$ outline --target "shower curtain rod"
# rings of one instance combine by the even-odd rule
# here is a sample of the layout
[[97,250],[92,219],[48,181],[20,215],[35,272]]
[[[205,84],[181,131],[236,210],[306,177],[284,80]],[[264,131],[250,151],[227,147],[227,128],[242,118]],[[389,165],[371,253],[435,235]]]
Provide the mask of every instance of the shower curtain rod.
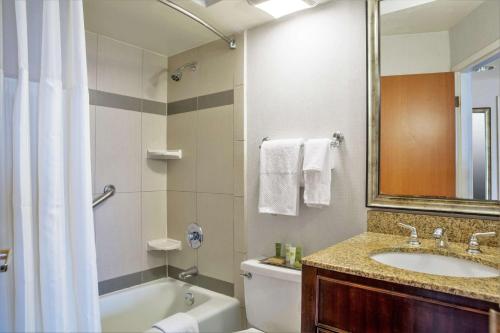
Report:
[[228,37],[218,30],[211,25],[206,22],[202,19],[187,10],[176,4],[170,0],[157,0],[161,3],[179,12],[192,19],[211,31],[219,37],[226,42],[231,49],[236,49],[236,42],[233,38]]

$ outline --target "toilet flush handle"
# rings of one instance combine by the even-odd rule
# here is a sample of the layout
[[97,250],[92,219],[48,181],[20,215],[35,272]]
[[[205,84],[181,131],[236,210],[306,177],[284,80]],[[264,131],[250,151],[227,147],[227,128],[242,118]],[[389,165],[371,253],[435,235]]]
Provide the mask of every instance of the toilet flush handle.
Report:
[[249,279],[252,279],[252,274],[250,272],[246,272],[244,273],[240,273],[240,276],[242,276]]

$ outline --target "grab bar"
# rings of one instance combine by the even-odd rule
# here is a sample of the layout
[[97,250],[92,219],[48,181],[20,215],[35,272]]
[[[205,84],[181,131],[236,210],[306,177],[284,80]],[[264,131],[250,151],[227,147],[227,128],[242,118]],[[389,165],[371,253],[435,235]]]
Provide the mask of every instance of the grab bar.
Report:
[[93,202],[92,206],[93,208],[97,206],[106,200],[110,197],[114,195],[116,189],[115,189],[114,185],[109,184],[105,186],[104,189],[103,193],[94,199]]
[[8,250],[0,250],[0,273],[6,272],[8,269],[8,262],[9,258],[10,250],[6,249]]

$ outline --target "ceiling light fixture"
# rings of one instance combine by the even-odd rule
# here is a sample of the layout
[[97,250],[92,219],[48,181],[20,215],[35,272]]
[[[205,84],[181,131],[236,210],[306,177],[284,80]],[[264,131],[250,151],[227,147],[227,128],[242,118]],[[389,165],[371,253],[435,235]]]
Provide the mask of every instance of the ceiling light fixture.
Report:
[[288,14],[313,7],[317,4],[317,0],[247,0],[250,4],[264,11],[269,14],[275,18],[279,18]]
[[481,72],[490,71],[495,69],[495,66],[487,65],[483,66],[480,66],[473,69],[473,71],[478,72],[478,73]]

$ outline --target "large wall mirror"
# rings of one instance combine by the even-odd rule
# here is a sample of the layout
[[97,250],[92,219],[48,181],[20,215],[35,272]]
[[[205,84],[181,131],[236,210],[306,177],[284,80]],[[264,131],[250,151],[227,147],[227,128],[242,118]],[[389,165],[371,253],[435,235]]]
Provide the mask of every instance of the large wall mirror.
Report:
[[368,206],[492,215],[500,215],[500,150],[499,136],[500,128],[499,105],[500,83],[500,1],[462,0],[368,0],[368,115],[368,178],[367,201]]

